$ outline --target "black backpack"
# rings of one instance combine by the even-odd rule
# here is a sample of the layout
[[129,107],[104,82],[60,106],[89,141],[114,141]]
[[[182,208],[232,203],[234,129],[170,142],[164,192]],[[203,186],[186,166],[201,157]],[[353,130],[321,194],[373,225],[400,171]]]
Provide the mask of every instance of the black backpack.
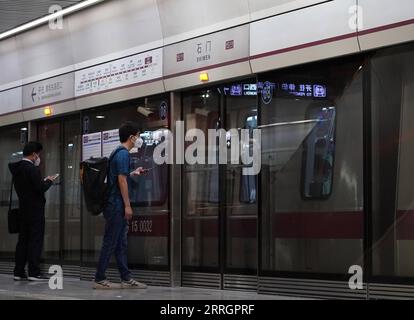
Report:
[[80,177],[85,201],[87,209],[92,215],[97,216],[102,213],[106,205],[110,191],[111,191],[108,184],[108,177],[110,165],[110,162],[122,148],[117,148],[113,153],[109,159],[107,157],[99,158],[91,158],[80,163]]

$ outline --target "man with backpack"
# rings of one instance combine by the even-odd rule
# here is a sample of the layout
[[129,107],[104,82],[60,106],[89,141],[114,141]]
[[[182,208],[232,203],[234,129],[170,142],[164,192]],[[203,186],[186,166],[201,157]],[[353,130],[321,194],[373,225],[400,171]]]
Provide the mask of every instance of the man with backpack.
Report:
[[134,176],[143,174],[146,171],[140,167],[131,173],[130,164],[130,156],[129,152],[133,147],[140,148],[143,143],[138,127],[133,122],[125,122],[119,129],[119,134],[121,145],[114,150],[109,159],[108,178],[108,197],[103,212],[106,222],[102,248],[95,277],[94,284],[94,289],[109,289],[118,287],[106,279],[105,273],[109,265],[112,254],[115,254],[116,260],[121,278],[121,284],[122,288],[129,288],[144,289],[148,287],[144,284],[140,283],[131,278],[131,274],[128,268],[127,257],[127,245],[128,221],[132,219],[133,215],[129,197],[129,176]]

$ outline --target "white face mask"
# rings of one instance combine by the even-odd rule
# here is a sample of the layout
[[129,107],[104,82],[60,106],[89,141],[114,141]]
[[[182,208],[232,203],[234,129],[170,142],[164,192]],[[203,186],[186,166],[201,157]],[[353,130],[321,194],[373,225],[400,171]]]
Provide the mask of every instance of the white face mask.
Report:
[[135,147],[139,149],[141,148],[144,142],[142,138],[140,136],[137,140],[136,138],[135,145]]
[[40,166],[41,161],[39,156],[38,155],[34,163],[34,164],[36,167]]

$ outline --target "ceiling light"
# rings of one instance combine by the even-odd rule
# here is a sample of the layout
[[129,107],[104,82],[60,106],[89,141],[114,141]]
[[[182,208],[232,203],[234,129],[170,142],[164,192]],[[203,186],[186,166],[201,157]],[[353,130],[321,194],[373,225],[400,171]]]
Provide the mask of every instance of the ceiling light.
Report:
[[105,0],[86,0],[57,12],[40,18],[17,27],[7,31],[0,34],[0,40],[4,39],[22,32],[33,28],[63,16],[96,4]]

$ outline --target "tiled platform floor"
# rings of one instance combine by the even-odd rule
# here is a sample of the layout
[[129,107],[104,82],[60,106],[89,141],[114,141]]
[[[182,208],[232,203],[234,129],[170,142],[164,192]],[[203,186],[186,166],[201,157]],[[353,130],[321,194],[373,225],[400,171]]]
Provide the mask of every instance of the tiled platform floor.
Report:
[[145,290],[122,290],[118,289],[112,290],[96,290],[92,289],[92,283],[75,279],[64,279],[63,290],[51,290],[47,282],[43,283],[14,282],[11,276],[4,275],[0,275],[0,300],[25,300],[29,299],[40,300],[116,300],[120,299],[123,300],[291,300],[297,298],[266,295],[261,295],[249,292],[227,291],[205,289],[193,288],[188,288],[150,287]]

